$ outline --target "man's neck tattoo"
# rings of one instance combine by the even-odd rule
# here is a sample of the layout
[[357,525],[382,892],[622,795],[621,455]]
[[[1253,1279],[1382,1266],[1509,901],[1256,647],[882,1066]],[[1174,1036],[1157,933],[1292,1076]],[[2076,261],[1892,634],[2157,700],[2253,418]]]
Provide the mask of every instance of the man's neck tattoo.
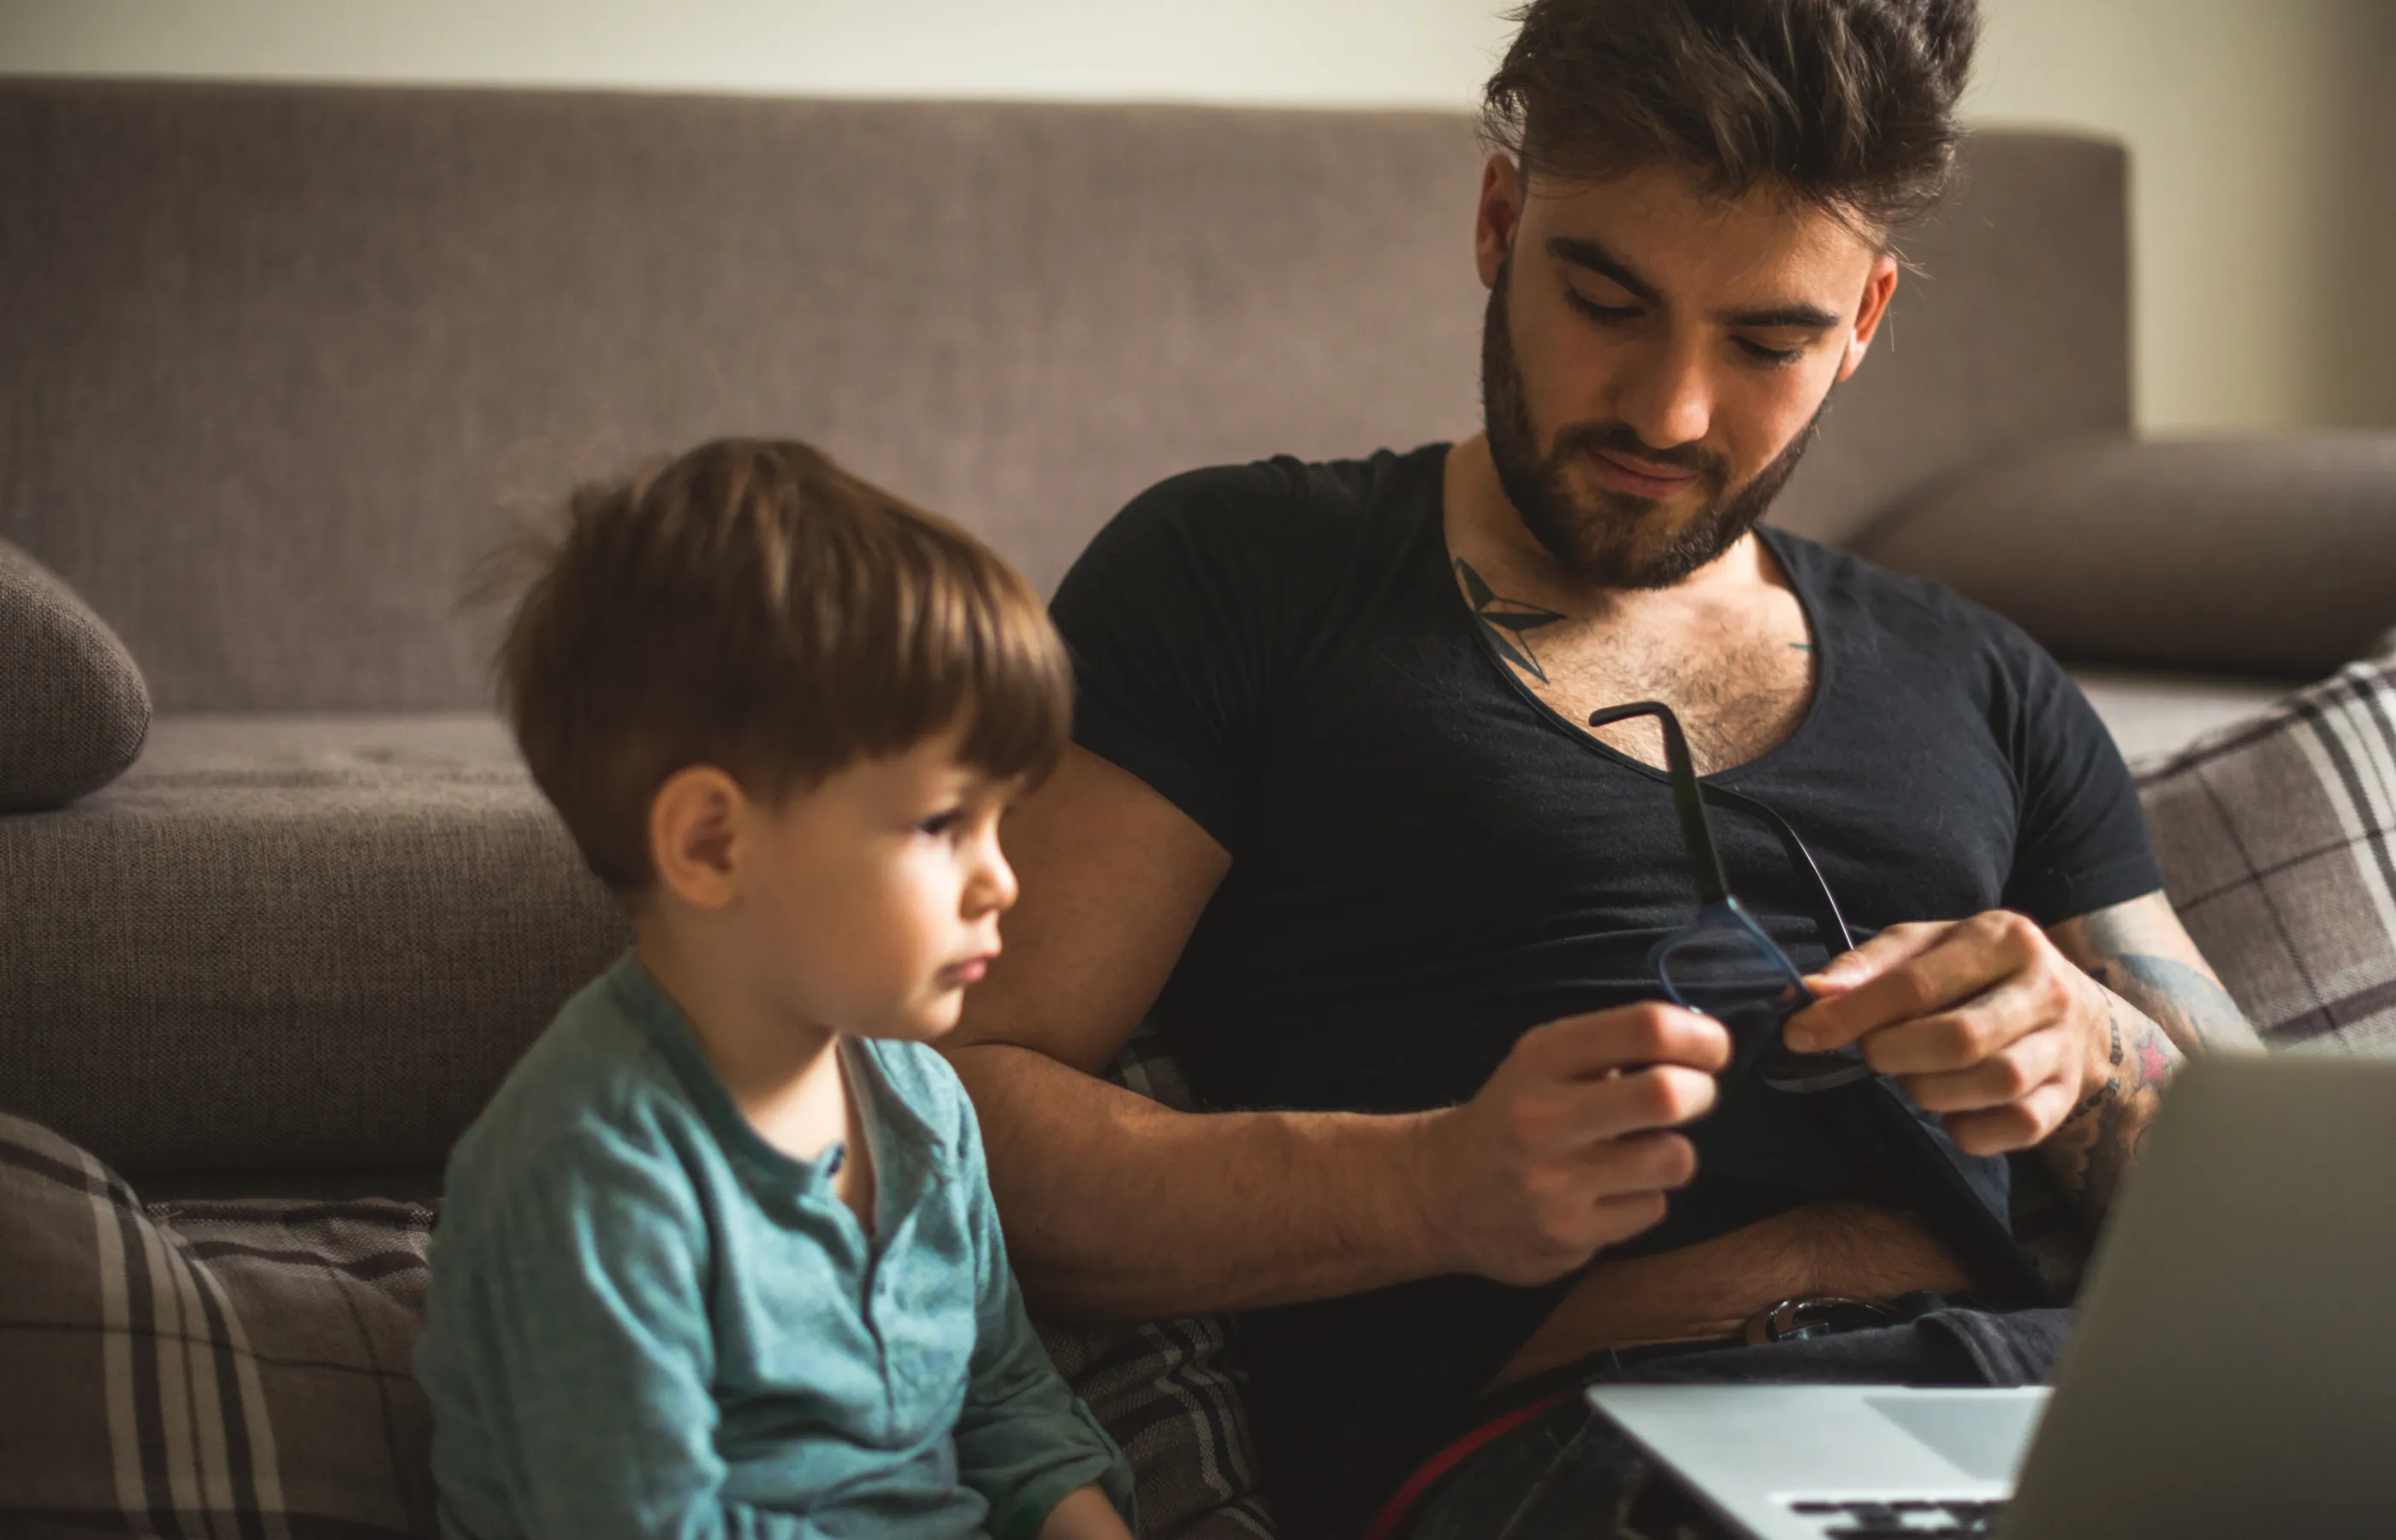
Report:
[[1525,633],[1565,618],[1564,615],[1520,601],[1498,595],[1466,561],[1456,558],[1454,565],[1465,587],[1474,616],[1499,654],[1542,684],[1550,682]]

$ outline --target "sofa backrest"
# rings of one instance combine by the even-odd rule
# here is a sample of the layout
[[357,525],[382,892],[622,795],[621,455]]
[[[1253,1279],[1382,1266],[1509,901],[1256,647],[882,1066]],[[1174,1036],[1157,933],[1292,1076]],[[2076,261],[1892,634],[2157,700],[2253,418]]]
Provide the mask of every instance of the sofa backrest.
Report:
[[[163,710],[409,710],[480,705],[484,626],[457,609],[474,556],[570,485],[720,432],[789,433],[978,528],[1047,588],[1095,528],[1142,485],[1187,467],[1284,452],[1329,457],[1467,433],[1477,425],[1478,289],[1469,246],[1480,152],[1460,114],[676,98],[646,95],[7,80],[0,94],[0,532],[61,574],[125,636]],[[1975,139],[1963,198],[1907,244],[1916,262],[1872,362],[1844,392],[1778,517],[1802,531],[1843,538],[1897,495],[2003,446],[2128,421],[2123,154],[2095,140],[1992,132]]]

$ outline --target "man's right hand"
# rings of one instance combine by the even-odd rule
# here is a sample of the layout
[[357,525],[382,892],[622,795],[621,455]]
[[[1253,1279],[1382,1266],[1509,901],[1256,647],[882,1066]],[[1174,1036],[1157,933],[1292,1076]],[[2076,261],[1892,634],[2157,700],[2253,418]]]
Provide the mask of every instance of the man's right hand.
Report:
[[1508,1283],[1528,1286],[1555,1279],[1663,1218],[1669,1191],[1685,1185],[1696,1172],[1696,1152],[1685,1136],[1668,1131],[1702,1116],[1716,1101],[1716,1074],[1728,1065],[1732,1044],[1723,1026],[1705,1016],[1661,1002],[1644,1002],[1552,1021],[1525,1032],[1491,1079],[1471,1101],[1427,1117],[1420,1126],[1418,1190],[1431,1245],[1449,1271],[1476,1273]]

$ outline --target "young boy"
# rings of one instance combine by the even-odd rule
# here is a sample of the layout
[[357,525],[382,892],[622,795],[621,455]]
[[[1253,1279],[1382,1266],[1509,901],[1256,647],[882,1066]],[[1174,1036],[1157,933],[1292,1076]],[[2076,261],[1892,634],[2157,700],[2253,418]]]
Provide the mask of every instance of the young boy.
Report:
[[593,870],[629,906],[638,944],[567,1003],[452,1153],[418,1374],[433,1401],[443,1531],[454,1540],[632,1535],[1125,1537],[1131,1478],[1116,1448],[1059,1379],[1029,1325],[1005,1259],[970,1103],[929,1042],[954,1026],[964,992],[999,952],[998,920],[1017,893],[996,835],[1008,799],[1056,763],[1070,724],[1070,670],[1036,594],[984,546],[789,442],[711,443],[627,485],[579,491],[564,536],[515,611],[499,655],[500,694],[526,761]]

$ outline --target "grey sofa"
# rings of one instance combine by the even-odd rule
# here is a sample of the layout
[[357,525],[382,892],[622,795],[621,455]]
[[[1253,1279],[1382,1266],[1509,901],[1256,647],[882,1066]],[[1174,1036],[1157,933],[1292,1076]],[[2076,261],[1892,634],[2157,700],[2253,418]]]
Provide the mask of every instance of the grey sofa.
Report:
[[[1177,469],[1278,452],[1335,457],[1473,429],[1480,303],[1467,246],[1479,149],[1460,116],[884,102],[0,81],[0,535],[50,567],[116,629],[145,675],[160,713],[140,761],[114,785],[65,809],[0,819],[0,1107],[46,1122],[159,1190],[274,1187],[428,1191],[446,1145],[555,1004],[624,939],[486,715],[485,618],[458,607],[473,557],[573,481],[722,431],[792,432],[983,532],[1045,586],[1131,493]],[[2387,437],[2184,447],[2130,440],[2123,153],[2085,138],[1990,132],[1974,139],[1959,199],[1906,243],[1913,266],[1875,357],[1841,397],[1777,518],[1980,591],[2081,659],[2184,670],[2091,676],[2095,696],[2134,750],[2158,749],[2349,654],[2396,613],[2396,457]],[[2190,554],[2190,511],[2230,562]]]

